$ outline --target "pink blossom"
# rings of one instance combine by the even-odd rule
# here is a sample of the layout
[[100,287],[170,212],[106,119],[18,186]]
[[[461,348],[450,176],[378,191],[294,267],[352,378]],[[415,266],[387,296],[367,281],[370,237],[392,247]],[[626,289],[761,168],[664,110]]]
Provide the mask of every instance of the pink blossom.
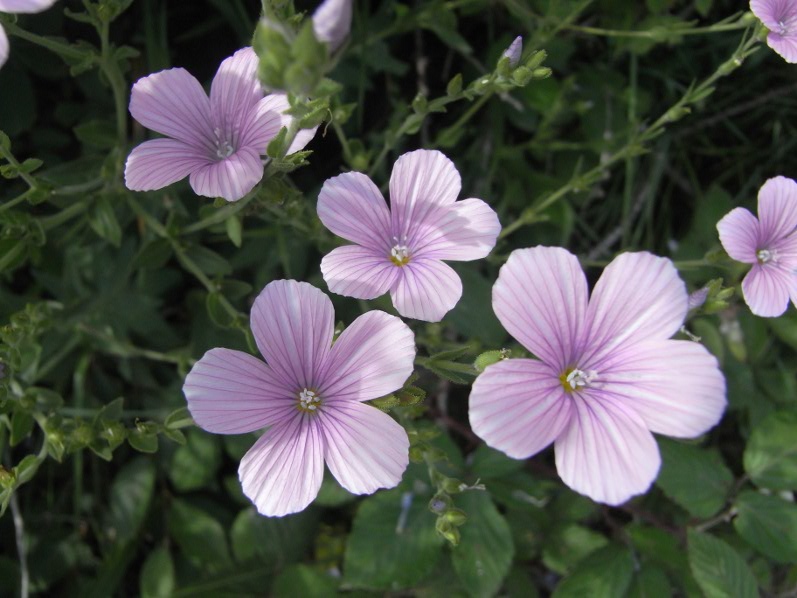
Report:
[[793,0],[751,0],[750,7],[752,11],[763,23],[769,31],[767,38],[767,45],[783,57],[788,63],[797,63],[797,3]]
[[745,300],[753,314],[764,317],[777,317],[784,313],[790,300],[797,303],[797,196],[797,182],[788,178],[780,176],[767,180],[758,192],[758,219],[744,208],[735,208],[720,220],[717,225],[721,243],[730,257],[744,263],[753,264],[752,268],[743,280],[742,289]]
[[[252,49],[247,46],[222,62],[213,80],[209,98],[196,78],[181,68],[168,69],[142,78],[133,86],[130,103],[130,112],[137,121],[148,128],[165,136],[142,143],[131,152],[126,163],[125,180],[130,190],[145,191],[161,189],[188,176],[191,187],[199,195],[235,201],[247,194],[262,178],[264,169],[261,158],[269,142],[292,119],[283,112],[290,106],[284,94],[265,95],[257,76],[258,58]],[[298,133],[289,152],[299,150],[310,141],[316,130],[309,130]]]
[[321,264],[322,273],[331,291],[341,295],[371,300],[390,291],[394,307],[402,316],[436,322],[455,306],[462,294],[460,277],[442,260],[467,261],[485,257],[493,248],[501,228],[496,214],[484,201],[474,198],[456,201],[461,188],[460,175],[451,161],[439,151],[417,150],[401,156],[395,163],[390,180],[390,210],[376,185],[364,174],[353,172],[342,174],[325,182],[319,196],[317,210],[322,223],[335,234],[356,244],[336,248],[324,257]]
[[620,254],[605,270],[589,298],[586,278],[576,257],[561,248],[537,247],[513,251],[493,287],[493,309],[504,326],[536,359],[507,359],[490,366],[476,380],[471,391],[469,416],[473,430],[491,446],[516,459],[526,459],[554,443],[557,469],[566,485],[598,502],[617,505],[647,490],[657,476],[661,457],[652,432],[687,439],[703,434],[720,420],[725,407],[725,382],[715,358],[698,342],[669,339],[679,330],[687,313],[687,291],[671,261],[644,252]]
[[322,480],[324,463],[342,486],[354,494],[366,494],[398,484],[408,463],[408,438],[404,429],[385,413],[362,402],[386,395],[401,387],[412,371],[415,353],[414,334],[397,317],[373,310],[357,318],[333,343],[335,314],[329,297],[310,284],[288,280],[270,282],[255,300],[251,314],[251,327],[257,345],[266,363],[244,352],[218,348],[208,351],[194,366],[187,376],[183,389],[191,413],[197,425],[212,433],[237,434],[268,428],[241,460],[239,474],[244,492],[264,515],[279,516],[303,510],[316,497]]
[[330,51],[333,52],[338,49],[349,35],[352,19],[352,0],[324,0],[316,10],[312,17],[314,30],[317,39],[328,44]]
[[[16,14],[31,13],[37,13],[46,10],[52,6],[56,0],[0,0],[0,12]],[[4,65],[7,60],[9,52],[9,43],[4,29],[0,25],[0,69]]]

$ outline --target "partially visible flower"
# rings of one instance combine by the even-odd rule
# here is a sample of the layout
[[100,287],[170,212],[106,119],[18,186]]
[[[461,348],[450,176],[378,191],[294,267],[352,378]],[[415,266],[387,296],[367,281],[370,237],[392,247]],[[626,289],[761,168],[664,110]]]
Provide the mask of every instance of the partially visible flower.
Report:
[[[0,0],[0,12],[21,14],[26,13],[37,13],[46,10],[52,6],[56,0]],[[0,25],[0,69],[4,65],[7,60],[9,52],[9,43],[4,29]]]
[[337,50],[343,43],[349,34],[352,20],[352,0],[324,0],[314,13],[312,17],[314,30],[317,39],[322,42],[327,43],[331,52]]
[[518,36],[503,53],[501,57],[507,57],[512,68],[517,66],[521,57],[523,48],[522,41],[522,36]]
[[[258,58],[251,48],[245,47],[222,62],[213,80],[209,98],[196,78],[181,68],[168,69],[142,78],[133,86],[130,103],[130,112],[136,120],[146,127],[167,137],[147,141],[134,148],[126,162],[125,181],[128,188],[137,192],[161,189],[188,176],[190,184],[196,194],[208,197],[222,197],[228,201],[237,201],[253,189],[263,176],[264,168],[261,158],[268,144],[283,126],[289,126],[291,118],[283,112],[290,107],[284,94],[265,95],[257,76]],[[298,151],[307,144],[315,133],[315,129],[299,132],[288,152]]]
[[607,266],[588,300],[587,280],[576,257],[562,248],[538,247],[513,251],[493,287],[493,308],[501,323],[536,359],[506,359],[487,367],[474,383],[470,397],[469,416],[473,431],[489,445],[516,459],[526,459],[555,442],[556,467],[565,485],[599,502],[617,505],[648,489],[658,474],[661,456],[652,432],[680,438],[693,438],[706,432],[720,420],[726,404],[725,381],[715,358],[698,342],[669,339],[681,328],[687,313],[687,291],[671,261],[646,253],[623,253]]
[[797,63],[797,3],[793,0],[751,0],[750,7],[752,11],[763,23],[769,31],[766,44],[790,63]]
[[335,234],[355,243],[335,249],[324,257],[321,264],[322,274],[331,291],[341,295],[363,299],[373,299],[390,291],[394,307],[402,316],[436,322],[455,306],[462,294],[462,283],[456,272],[441,260],[468,261],[486,257],[494,246],[501,228],[496,214],[484,201],[474,198],[456,201],[461,188],[460,176],[454,164],[438,150],[417,150],[401,156],[395,163],[390,180],[390,206],[389,210],[377,186],[363,173],[349,172],[327,180],[322,187],[317,204],[318,215],[325,226]]
[[310,284],[288,280],[270,282],[255,300],[250,316],[254,339],[266,362],[243,352],[220,348],[210,350],[191,368],[183,387],[189,409],[197,425],[211,433],[238,434],[268,428],[241,460],[239,476],[244,492],[264,515],[281,516],[303,510],[317,496],[323,476],[324,462],[343,488],[355,494],[366,494],[398,484],[408,464],[408,438],[404,428],[379,409],[362,403],[398,390],[412,372],[415,353],[414,334],[399,318],[375,310],[358,317],[333,343],[335,314],[329,297]]
[[767,180],[758,192],[758,219],[745,208],[735,208],[718,222],[717,227],[722,245],[732,259],[754,265],[743,281],[742,288],[745,301],[755,315],[766,317],[777,317],[784,313],[790,300],[797,303],[797,196],[797,184],[794,180],[781,176]]

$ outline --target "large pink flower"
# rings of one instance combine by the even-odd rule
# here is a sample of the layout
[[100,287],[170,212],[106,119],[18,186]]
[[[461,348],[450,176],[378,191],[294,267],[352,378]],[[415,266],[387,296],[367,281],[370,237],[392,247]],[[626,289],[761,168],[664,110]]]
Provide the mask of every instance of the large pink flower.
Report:
[[395,163],[390,180],[390,210],[376,185],[363,173],[349,172],[327,180],[321,189],[317,207],[319,217],[325,226],[337,235],[355,243],[335,249],[323,258],[321,265],[322,275],[333,293],[370,300],[390,291],[394,307],[402,316],[436,322],[455,306],[462,294],[462,285],[459,276],[441,260],[468,261],[485,257],[494,246],[501,228],[496,214],[484,201],[474,198],[456,201],[461,188],[460,175],[451,161],[439,151],[417,150],[401,156]]
[[725,382],[716,360],[700,343],[669,339],[681,327],[687,312],[687,291],[671,261],[646,253],[625,253],[616,258],[605,270],[588,300],[587,281],[576,257],[561,248],[538,247],[513,251],[493,287],[493,309],[506,329],[538,359],[509,359],[490,366],[475,380],[470,397],[469,417],[473,430],[491,446],[514,458],[525,459],[554,443],[557,468],[562,479],[569,487],[600,502],[617,505],[647,490],[657,475],[661,458],[652,432],[688,439],[704,433],[718,422],[725,408]]
[[759,18],[770,32],[767,37],[767,44],[789,63],[797,63],[797,3],[793,0],[751,0],[750,7],[755,16]]
[[744,298],[753,313],[763,317],[778,317],[787,309],[790,297],[797,305],[797,203],[797,183],[791,179],[780,176],[766,181],[758,192],[758,219],[745,208],[735,208],[720,220],[717,225],[721,242],[729,256],[740,262],[754,265],[743,281],[742,286]]
[[[284,94],[265,95],[257,76],[258,58],[252,49],[247,46],[222,62],[213,80],[209,99],[198,81],[184,69],[177,68],[161,71],[138,80],[131,91],[130,111],[134,118],[144,126],[165,136],[145,142],[135,148],[128,157],[125,172],[126,185],[130,190],[143,191],[161,189],[188,176],[191,187],[199,195],[235,201],[247,194],[261,180],[264,170],[261,158],[269,142],[291,118],[283,113],[290,106]],[[288,152],[296,151],[307,144],[315,133],[315,129],[299,132]]]
[[[41,12],[49,8],[54,4],[56,0],[0,0],[0,12],[16,14]],[[4,65],[8,58],[9,50],[9,43],[4,29],[0,25],[0,68]]]
[[303,510],[318,494],[325,462],[342,487],[358,495],[397,485],[408,463],[408,438],[405,430],[388,415],[364,403],[399,389],[412,372],[415,353],[414,334],[397,317],[375,310],[358,317],[333,343],[334,311],[328,296],[305,282],[282,280],[269,283],[256,299],[251,312],[251,327],[258,347],[267,363],[246,353],[220,348],[209,350],[190,370],[183,388],[192,416],[199,427],[214,433],[239,434],[269,427],[244,457],[238,470],[243,490],[263,515],[279,516]]

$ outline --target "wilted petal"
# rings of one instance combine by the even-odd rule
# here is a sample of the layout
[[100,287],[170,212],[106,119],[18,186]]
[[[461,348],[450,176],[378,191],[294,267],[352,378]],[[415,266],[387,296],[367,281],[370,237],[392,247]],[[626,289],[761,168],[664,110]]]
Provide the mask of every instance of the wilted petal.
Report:
[[0,12],[13,13],[36,13],[41,12],[49,8],[54,4],[56,0],[0,0]]
[[570,421],[572,408],[556,372],[550,366],[539,361],[527,359],[508,359],[489,366],[474,382],[469,401],[469,418],[473,431],[489,445],[516,459],[525,459],[546,448],[561,434]]
[[336,403],[334,408],[319,413],[320,425],[325,441],[325,459],[330,471],[343,488],[354,494],[369,494],[380,488],[391,488],[398,485],[409,462],[408,455],[409,442],[406,431],[388,415],[373,407],[357,402]]
[[294,389],[288,389],[277,380],[263,361],[243,352],[219,348],[208,351],[193,367],[186,378],[183,388],[191,414],[197,425],[209,432],[235,434],[250,432],[272,425],[297,411],[296,398],[291,393]]
[[158,138],[143,143],[132,150],[127,159],[125,167],[125,183],[128,189],[136,191],[147,191],[161,189],[184,178],[196,170],[212,162],[203,152],[190,145],[177,140],[165,138]]
[[319,390],[324,399],[336,402],[340,400],[365,401],[381,397],[401,388],[413,371],[415,352],[414,333],[398,318],[380,311],[371,311],[360,316],[342,332],[334,344],[320,376],[325,382]]
[[352,0],[324,0],[314,13],[312,18],[315,35],[318,40],[328,44],[332,53],[344,42],[350,31],[352,19]]
[[251,313],[251,326],[258,348],[276,375],[288,386],[292,386],[298,391],[323,383],[316,375],[325,361],[331,346],[334,329],[334,309],[328,297],[318,289],[307,283],[290,280],[278,280],[269,283],[255,300]]
[[777,317],[783,314],[788,306],[790,295],[797,293],[797,276],[793,269],[788,269],[777,263],[773,262],[766,264],[755,264],[742,282],[742,288],[744,299],[753,314],[763,317]]
[[497,215],[493,209],[482,200],[472,198],[460,201],[439,210],[439,217],[434,219],[430,218],[413,233],[413,238],[407,243],[413,248],[416,255],[435,259],[459,261],[466,261],[480,259],[486,257],[495,245],[497,237],[501,230]]
[[9,44],[7,36],[2,26],[0,26],[0,68],[4,65],[8,58],[9,52]]
[[501,269],[493,290],[492,302],[494,311],[506,330],[526,348],[546,363],[561,372],[573,365],[579,351],[587,304],[587,281],[576,257],[563,248],[539,247],[515,250]]
[[385,251],[379,252],[356,244],[336,248],[324,257],[321,262],[321,271],[324,279],[332,292],[340,295],[362,299],[373,299],[387,293],[393,286],[400,274],[398,267],[389,260]]
[[737,261],[745,263],[756,263],[757,259],[756,254],[759,238],[759,220],[745,208],[734,208],[716,224],[721,244],[730,257]]
[[252,148],[244,147],[228,157],[217,161],[212,161],[191,173],[189,181],[193,190],[199,195],[209,197],[221,197],[230,202],[239,200],[252,190],[262,178],[264,169],[263,164],[258,153]]
[[797,227],[797,181],[781,176],[768,179],[761,188],[758,195],[758,218],[760,222],[759,244],[764,248],[769,248],[771,244],[794,232]]
[[594,394],[582,397],[574,392],[572,404],[573,415],[569,426],[555,442],[555,453],[557,470],[564,483],[576,491],[596,501],[612,505],[620,505],[635,495],[646,492],[656,477],[660,466],[660,457],[657,444],[640,417],[635,413],[607,397]]
[[326,180],[320,192],[317,205],[318,215],[324,225],[335,234],[348,240],[378,252],[388,255],[393,244],[389,242],[390,234],[390,215],[383,197],[371,179],[362,173],[350,172]]
[[214,127],[235,147],[239,147],[241,138],[248,132],[243,128],[256,105],[264,96],[261,84],[257,77],[258,57],[250,46],[239,50],[222,62],[211,84],[210,101]]
[[243,457],[238,472],[244,494],[252,500],[261,514],[269,516],[281,516],[300,511],[307,507],[317,496],[323,478],[324,442],[314,417],[303,415],[297,411],[295,416],[280,422],[268,430]]
[[460,278],[452,268],[441,261],[420,258],[412,260],[400,269],[400,277],[391,292],[392,303],[401,316],[432,322],[440,321],[458,302],[462,294],[462,284]]
[[513,68],[517,66],[521,57],[523,47],[522,44],[522,36],[517,36],[506,50],[503,52],[502,57],[506,57],[509,58],[510,66]]

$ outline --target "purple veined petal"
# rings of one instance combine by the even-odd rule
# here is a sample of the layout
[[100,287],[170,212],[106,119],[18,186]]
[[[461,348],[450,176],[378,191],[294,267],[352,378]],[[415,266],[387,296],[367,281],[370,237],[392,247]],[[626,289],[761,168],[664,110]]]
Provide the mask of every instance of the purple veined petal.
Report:
[[677,332],[683,324],[688,310],[688,292],[671,260],[645,252],[622,253],[608,265],[595,286],[588,306],[585,324],[585,348],[578,365],[583,370],[600,370],[600,361],[625,344],[658,339],[667,339]]
[[360,316],[342,332],[334,344],[319,376],[325,383],[318,389],[323,399],[334,401],[336,408],[339,401],[366,401],[381,397],[401,388],[412,373],[416,351],[413,331],[398,318],[381,311],[371,311]]
[[543,450],[553,442],[567,426],[571,418],[572,402],[567,396],[558,378],[559,374],[551,366],[539,361],[528,359],[508,359],[489,366],[474,382],[469,401],[469,418],[473,431],[490,446],[516,459],[525,459]]
[[495,245],[501,226],[496,213],[490,206],[480,199],[470,198],[439,209],[439,218],[430,218],[415,230],[408,245],[413,248],[416,255],[434,259],[458,261],[469,261],[486,257]]
[[620,505],[636,495],[646,492],[657,476],[661,463],[657,443],[637,414],[611,398],[593,393],[583,397],[574,392],[571,423],[555,442],[555,453],[557,470],[564,483],[574,490],[589,497],[595,501],[611,505]]
[[380,252],[357,245],[348,245],[334,249],[321,260],[321,270],[323,277],[331,292],[344,296],[370,300],[387,293],[394,285],[400,275],[399,267],[389,260],[385,251]]
[[451,160],[439,151],[433,150],[416,150],[400,156],[394,165],[389,182],[392,223],[392,234],[402,242],[413,234],[413,229],[426,221],[440,206],[454,204],[461,190],[461,181],[459,173]]
[[650,431],[678,438],[694,438],[708,431],[720,421],[726,406],[726,384],[716,359],[698,342],[678,340],[653,340],[635,344],[612,355],[604,369],[598,372],[595,387],[637,413]]
[[[293,118],[284,112],[290,108],[286,95],[281,93],[272,93],[261,99],[250,112],[241,139],[241,146],[250,146],[258,150],[260,154],[264,155],[268,143],[275,137],[282,127],[289,127]],[[304,148],[312,139],[317,131],[317,127],[299,130],[286,153],[291,154]]]
[[419,258],[413,259],[406,265],[401,268],[400,277],[391,291],[391,296],[394,307],[401,316],[432,322],[438,322],[457,304],[462,294],[462,284],[458,275],[450,266],[439,260]]
[[219,136],[236,148],[242,147],[241,139],[246,133],[244,125],[248,124],[250,116],[256,105],[265,96],[257,75],[258,57],[250,46],[237,51],[230,57],[223,60],[211,84],[210,103],[214,127]]
[[722,246],[732,259],[745,263],[757,263],[756,252],[758,248],[759,234],[759,220],[745,208],[734,208],[717,223],[717,228]]
[[783,314],[787,309],[790,297],[797,293],[797,275],[793,269],[784,268],[781,264],[774,263],[755,264],[742,282],[742,290],[745,301],[753,314],[762,317],[777,317]]
[[357,402],[336,403],[333,409],[327,409],[319,413],[320,425],[324,438],[325,458],[328,468],[344,489],[355,494],[369,494],[380,488],[392,488],[399,484],[409,462],[408,454],[409,442],[406,431],[388,415],[374,407]]
[[506,50],[502,53],[502,57],[506,57],[509,58],[510,66],[514,68],[517,66],[521,57],[523,48],[522,41],[522,36],[517,36]]
[[273,374],[263,361],[243,352],[221,348],[209,350],[193,367],[186,378],[183,388],[191,414],[198,426],[209,432],[231,434],[251,432],[273,425],[298,412],[296,398],[292,394],[294,389],[285,387]]
[[268,284],[255,300],[251,313],[251,327],[258,348],[278,378],[289,387],[293,386],[297,392],[307,389],[317,388],[325,382],[317,376],[327,357],[331,347],[334,330],[334,310],[330,299],[317,288],[307,283],[290,280],[277,280]]
[[762,247],[769,248],[773,243],[794,232],[797,227],[797,182],[791,179],[782,176],[778,176],[767,180],[760,189],[758,196],[758,219],[760,223],[759,242]]
[[781,35],[772,31],[767,37],[767,45],[778,54],[787,62],[792,64],[797,63],[797,32],[791,33],[787,35]]
[[5,64],[8,58],[9,54],[9,42],[5,31],[0,24],[0,69]]
[[213,161],[193,171],[189,179],[192,189],[199,195],[207,197],[221,197],[230,202],[239,200],[252,190],[263,177],[264,167],[259,155],[253,148],[243,147],[233,154],[221,160]]
[[135,83],[132,89],[129,109],[132,116],[144,126],[154,131],[206,151],[209,157],[214,156],[217,150],[213,129],[210,102],[201,85],[192,75],[182,68],[174,68],[155,73],[140,79]]
[[348,172],[326,180],[320,192],[317,205],[318,216],[326,228],[340,237],[377,252],[382,251],[387,257],[393,244],[390,240],[390,214],[384,199],[375,184],[366,175],[356,172]]
[[213,162],[203,152],[190,145],[177,140],[165,138],[158,138],[143,143],[133,149],[127,159],[125,167],[125,183],[128,189],[136,191],[148,191],[161,189],[184,178],[200,168]]
[[352,0],[324,0],[315,11],[312,17],[315,35],[318,40],[329,45],[330,52],[333,52],[339,48],[349,34],[352,20]]
[[0,12],[13,13],[17,13],[21,14],[26,13],[37,13],[49,9],[57,0],[0,0]]
[[770,31],[780,31],[782,25],[791,25],[797,16],[797,8],[792,0],[751,0],[750,4],[750,8],[754,15],[759,18]]
[[295,416],[280,422],[269,429],[243,457],[238,472],[244,494],[256,505],[258,512],[267,516],[283,516],[303,510],[316,498],[323,478],[324,441],[315,417],[304,415],[297,411]]
[[587,282],[577,258],[564,249],[539,246],[532,248],[515,250],[501,269],[492,293],[493,309],[506,330],[529,351],[561,373],[568,367],[573,366],[580,350],[588,299]]

